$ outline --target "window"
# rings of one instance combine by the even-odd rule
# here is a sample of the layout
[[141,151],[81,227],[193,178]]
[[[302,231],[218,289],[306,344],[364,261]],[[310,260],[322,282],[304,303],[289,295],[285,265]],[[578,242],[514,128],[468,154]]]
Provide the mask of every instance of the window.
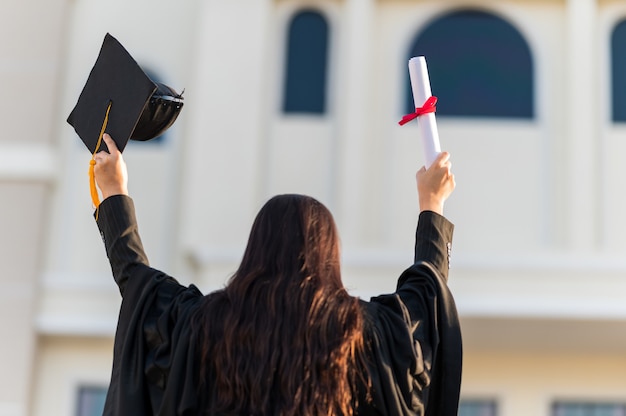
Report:
[[325,114],[326,99],[328,46],[328,25],[324,16],[315,11],[308,10],[298,12],[291,20],[288,31],[288,41],[286,55],[286,66],[283,105],[283,112],[289,113]]
[[[501,18],[489,13],[473,10],[460,10],[442,16],[430,23],[414,40],[406,60],[414,56],[425,56],[427,62],[433,95],[438,97],[437,114],[443,116],[489,117],[530,119],[534,117],[534,86],[532,58],[528,44],[516,28]],[[415,111],[407,70],[406,86],[406,113]]]
[[458,416],[496,416],[496,406],[495,402],[487,400],[461,400],[459,405],[459,409]]
[[94,386],[80,386],[78,392],[78,399],[76,415],[79,416],[98,416],[102,415],[104,408],[105,400],[107,392],[107,388]]
[[596,403],[568,402],[558,402],[553,405],[553,410],[552,415],[555,416],[626,416],[626,404]]
[[612,120],[615,122],[626,122],[626,20],[623,20],[616,25],[612,33],[611,40],[611,57],[612,105]]

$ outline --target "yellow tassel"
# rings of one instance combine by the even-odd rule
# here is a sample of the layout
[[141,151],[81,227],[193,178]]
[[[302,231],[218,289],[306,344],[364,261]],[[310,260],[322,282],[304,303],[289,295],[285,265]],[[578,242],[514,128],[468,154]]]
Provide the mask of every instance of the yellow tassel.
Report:
[[96,221],[98,218],[98,214],[100,202],[99,197],[98,191],[96,185],[94,170],[95,163],[95,156],[101,146],[102,138],[108,123],[109,113],[111,108],[112,102],[110,101],[108,105],[103,123],[96,146],[92,155],[90,162],[89,171],[88,171],[90,183],[90,191],[92,202],[96,210]]
[[96,160],[92,159],[90,161],[89,173],[90,181],[90,190],[92,201],[96,207],[99,205],[99,197],[98,192],[96,186],[94,171],[95,161]]

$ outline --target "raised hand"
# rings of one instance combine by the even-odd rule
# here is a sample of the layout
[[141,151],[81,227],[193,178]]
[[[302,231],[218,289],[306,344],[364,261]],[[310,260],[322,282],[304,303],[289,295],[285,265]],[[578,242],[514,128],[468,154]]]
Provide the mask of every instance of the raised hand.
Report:
[[128,180],[127,168],[120,151],[119,151],[115,142],[109,135],[105,133],[103,139],[107,146],[110,152],[102,151],[98,152],[95,156],[95,162],[94,173],[97,184],[101,191],[104,199],[114,195],[128,195],[128,190],[127,186]]

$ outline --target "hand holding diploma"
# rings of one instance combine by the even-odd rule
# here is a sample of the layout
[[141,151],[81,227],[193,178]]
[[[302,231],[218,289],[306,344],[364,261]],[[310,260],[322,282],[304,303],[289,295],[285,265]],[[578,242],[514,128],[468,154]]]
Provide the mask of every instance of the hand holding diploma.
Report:
[[435,104],[437,99],[431,95],[431,88],[425,58],[422,56],[410,58],[408,65],[413,95],[416,111],[403,117],[399,124],[402,125],[418,117],[418,125],[425,155],[427,168],[433,163],[441,151],[435,115]]
[[443,211],[444,203],[453,191],[456,185],[454,175],[451,170],[450,154],[447,152],[441,152],[435,159],[429,168],[422,167],[416,174],[416,177],[420,212],[425,211],[432,211],[443,216]]

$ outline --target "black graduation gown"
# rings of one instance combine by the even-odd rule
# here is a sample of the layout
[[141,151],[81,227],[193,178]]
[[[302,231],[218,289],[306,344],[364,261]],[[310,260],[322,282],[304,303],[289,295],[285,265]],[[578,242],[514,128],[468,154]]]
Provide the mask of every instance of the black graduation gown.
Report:
[[[453,226],[443,217],[431,212],[422,212],[420,216],[416,236],[415,263],[399,277],[396,293],[371,298],[370,302],[361,301],[365,322],[366,353],[372,385],[370,402],[364,403],[364,394],[360,390],[358,415],[423,415],[452,416],[457,414],[460,386],[462,353],[460,330],[455,305],[446,283]],[[195,341],[189,324],[204,295],[193,285],[183,287],[173,278],[149,266],[138,232],[133,203],[128,196],[114,196],[103,201],[99,208],[98,224],[115,279],[123,298],[115,337],[112,375],[103,415],[197,415],[199,402],[196,384],[198,367]]]

